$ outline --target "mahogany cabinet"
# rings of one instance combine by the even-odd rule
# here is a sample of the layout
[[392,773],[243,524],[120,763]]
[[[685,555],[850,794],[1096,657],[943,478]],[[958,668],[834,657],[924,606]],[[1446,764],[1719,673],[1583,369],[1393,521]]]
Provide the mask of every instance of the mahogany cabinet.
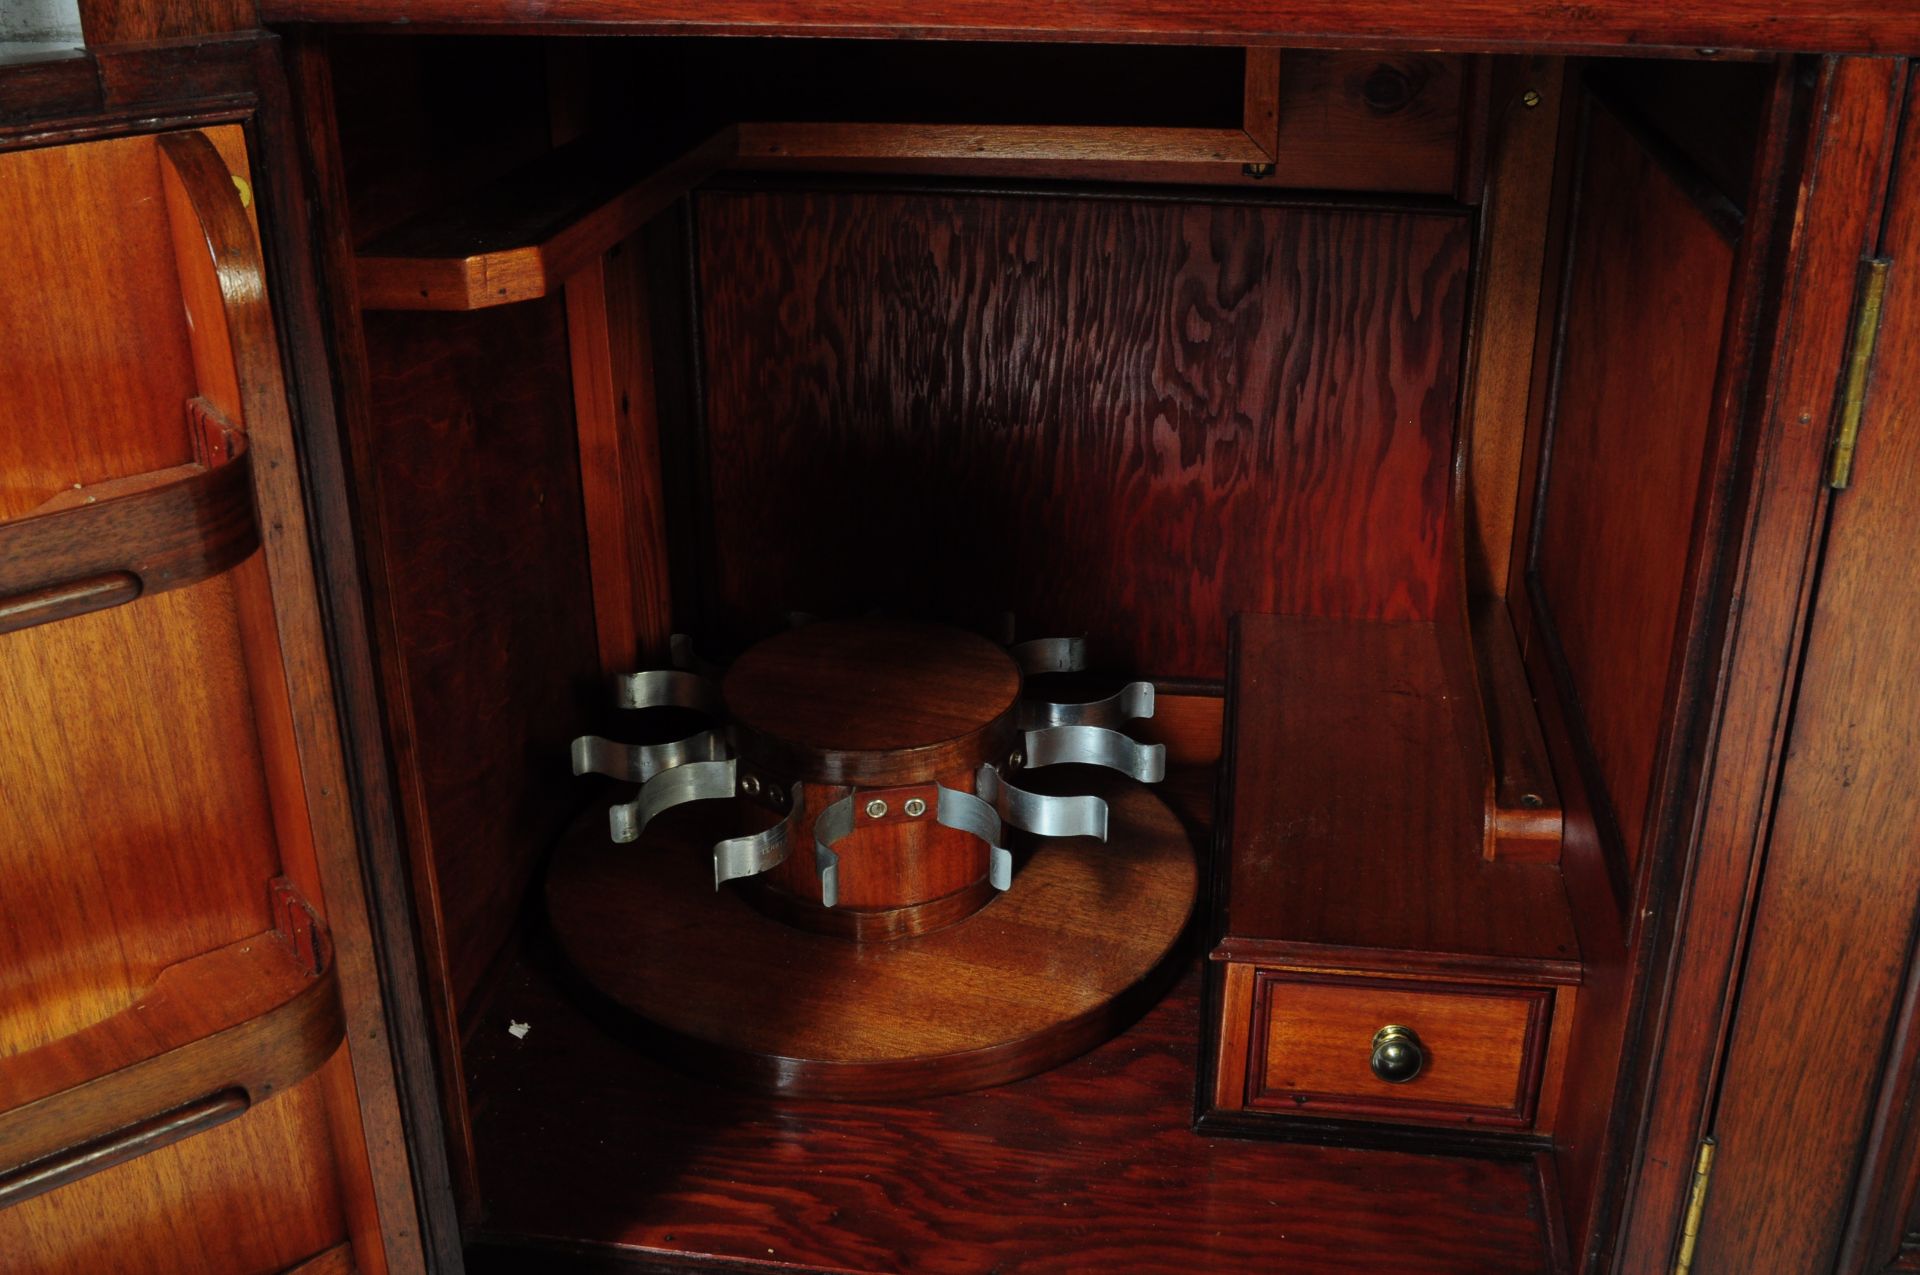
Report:
[[[1243,4],[847,5],[200,0],[81,6],[85,50],[0,53],[0,724],[0,1270],[1569,1271],[1883,1272],[1920,1264],[1916,607],[1920,136],[1911,82],[1920,24],[1901,8]],[[587,987],[548,913],[555,849],[616,785],[574,774],[568,741],[632,728],[607,687],[637,668],[705,669],[808,617],[928,617],[1002,640],[1084,635],[1083,699],[1141,678],[1156,711],[1128,728],[1166,752],[1165,800],[1206,881],[1169,979],[1083,1056],[1012,1083],[931,1096],[779,1097],[718,1084]],[[782,1007],[777,964],[741,1003]]]

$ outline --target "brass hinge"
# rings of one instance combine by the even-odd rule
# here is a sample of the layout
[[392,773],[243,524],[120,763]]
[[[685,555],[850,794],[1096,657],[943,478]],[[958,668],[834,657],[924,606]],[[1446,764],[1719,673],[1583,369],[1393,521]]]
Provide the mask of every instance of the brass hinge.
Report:
[[1864,261],[1856,304],[1851,345],[1838,424],[1831,453],[1828,485],[1835,490],[1846,489],[1849,483],[1872,363],[1878,339],[1887,280],[1891,262],[1883,257]]
[[1700,1143],[1692,1176],[1681,1233],[1679,1249],[1672,1269],[1672,1275],[1688,1275],[1692,1265],[1714,1157],[1715,1141],[1710,1135]]

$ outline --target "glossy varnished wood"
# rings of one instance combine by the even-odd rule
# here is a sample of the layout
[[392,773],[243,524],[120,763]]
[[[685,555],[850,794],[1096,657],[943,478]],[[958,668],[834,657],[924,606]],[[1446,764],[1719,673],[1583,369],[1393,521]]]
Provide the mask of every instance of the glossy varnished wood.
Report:
[[62,492],[35,514],[0,524],[0,633],[197,582],[240,563],[257,549],[251,478],[243,437],[233,438],[231,459],[223,441],[216,465],[190,464],[151,474],[129,476]]
[[1742,562],[1727,586],[1741,602],[1727,623],[1723,687],[1718,696],[1702,820],[1682,862],[1687,883],[1663,937],[1674,949],[1671,983],[1654,999],[1647,1120],[1629,1199],[1613,1244],[1627,1275],[1663,1275],[1670,1267],[1698,1140],[1707,1130],[1720,1050],[1738,989],[1734,974],[1786,742],[1787,713],[1828,495],[1823,479],[1828,438],[1807,424],[1824,419],[1836,400],[1853,313],[1856,262],[1876,249],[1904,67],[1893,60],[1830,60],[1821,65],[1809,88],[1806,153],[1788,171],[1781,215],[1797,228],[1778,282],[1778,309],[1765,335],[1767,387],[1752,444],[1753,487],[1737,514]]
[[[567,1249],[584,1270],[596,1256],[662,1261],[687,1253],[753,1270],[966,1273],[991,1268],[1054,1273],[1103,1268],[1157,1275],[1278,1269],[1312,1275],[1376,1266],[1426,1275],[1538,1275],[1553,1268],[1533,1163],[1456,1158],[1198,1136],[1190,1130],[1198,981],[1190,978],[1130,1031],[1071,1064],[1008,1087],[907,1103],[794,1102],[741,1096],[674,1074],[593,1027],[540,973],[520,966],[488,1006],[471,1053],[490,1216],[468,1258],[476,1273],[569,1268]],[[535,1025],[524,1042],[505,1034],[509,1019]],[[562,1160],[536,1151],[562,1140],[574,1150]]]
[[1468,239],[1466,221],[1453,215],[1274,204],[827,192],[702,194],[697,205],[710,485],[716,630],[752,636],[785,610],[857,615],[880,605],[973,618],[1014,610],[1026,632],[1089,633],[1105,663],[1143,675],[1221,677],[1228,616],[1243,609],[1416,619],[1432,616],[1444,573],[1443,537]]
[[1023,855],[1011,887],[978,911],[941,929],[884,943],[859,943],[788,926],[713,885],[708,846],[740,831],[740,811],[717,803],[655,821],[637,847],[607,842],[603,807],[591,808],[564,839],[546,882],[547,915],[568,961],[611,1004],[637,1017],[665,1054],[693,1072],[764,1090],[812,1097],[883,1098],[980,1088],[1018,1079],[1077,1055],[1130,1022],[1164,990],[1197,894],[1197,871],[1186,833],[1172,812],[1142,786],[1101,774],[1068,777],[1036,771],[1027,781],[1040,792],[1096,792],[1107,800],[1112,816],[1105,842],[1077,837],[1039,844]]
[[[0,224],[8,225],[11,266],[0,279],[0,313],[9,331],[35,336],[15,346],[4,391],[7,408],[16,420],[44,422],[47,427],[8,429],[0,440],[0,517],[19,518],[63,490],[191,463],[196,457],[184,404],[196,393],[165,217],[151,215],[161,207],[161,177],[152,138],[121,138],[77,146],[0,153]],[[97,210],[102,216],[49,218],[44,210],[71,206]]]
[[[63,1038],[0,1061],[0,1207],[36,1192],[35,1172],[55,1173],[59,1166],[44,1165],[18,1172],[37,1161],[64,1156],[101,1136],[233,1089],[242,1095],[241,1109],[307,1077],[341,1044],[343,1025],[329,946],[323,940],[303,958],[281,933],[266,932],[163,969],[151,988],[125,1010]],[[307,962],[316,956],[324,962],[318,970]]]
[[[1799,1269],[1826,1268],[1836,1256],[1852,1178],[1871,1125],[1874,1097],[1911,960],[1920,870],[1915,841],[1915,663],[1920,657],[1920,575],[1890,565],[1911,558],[1920,526],[1920,439],[1904,426],[1920,408],[1920,367],[1914,337],[1920,323],[1920,274],[1891,275],[1876,371],[1849,488],[1834,497],[1763,877],[1713,1130],[1722,1150],[1698,1243],[1703,1270],[1775,1262]],[[1920,135],[1910,90],[1880,251],[1899,261],[1919,254]]]
[[1483,857],[1489,765],[1464,637],[1443,625],[1248,615],[1240,618],[1233,691],[1222,952],[1250,958],[1286,954],[1325,961],[1360,951],[1422,969],[1503,969],[1553,980],[1579,981],[1579,955],[1560,873],[1551,865],[1499,862]]
[[400,734],[402,793],[410,805],[416,870],[435,904],[429,914],[455,1004],[470,998],[514,923],[537,856],[565,827],[579,798],[567,762],[567,741],[589,728],[610,702],[600,676],[570,396],[563,305],[558,297],[471,314],[368,313],[365,322],[373,435],[364,439],[380,504],[380,539],[374,546],[393,591],[390,640],[402,680],[389,689],[392,728]]
[[1610,811],[1630,868],[1644,854],[1650,804],[1656,800],[1655,769],[1682,623],[1683,589],[1699,500],[1735,247],[1679,177],[1606,106],[1591,104],[1583,172],[1551,448],[1536,518],[1532,573],[1538,600],[1535,622],[1550,629],[1566,661],[1571,692],[1589,735],[1602,788],[1595,795]]
[[1920,20],[1902,10],[1839,9],[1817,0],[1759,5],[1750,0],[1715,0],[1680,10],[1649,0],[1627,0],[1599,10],[1571,10],[1530,0],[1481,0],[1439,8],[1409,0],[1384,0],[1369,7],[1364,25],[1342,0],[1240,0],[1234,3],[1071,0],[1050,6],[1039,21],[1030,7],[1007,0],[987,0],[933,13],[902,0],[854,0],[828,9],[799,11],[779,0],[734,0],[698,4],[683,0],[593,0],[569,5],[562,18],[539,0],[262,0],[262,20],[388,24],[400,18],[417,25],[628,29],[676,34],[787,34],[999,39],[1068,39],[1115,42],[1164,40],[1426,48],[1451,45],[1500,50],[1540,46],[1567,51],[1636,49],[1685,51],[1767,48],[1852,52],[1920,49]]
[[1006,759],[1015,742],[1014,709],[1021,687],[1020,669],[1004,649],[985,638],[955,628],[903,621],[871,620],[813,622],[754,645],[729,668],[720,687],[742,756],[787,782],[870,785],[908,784]]

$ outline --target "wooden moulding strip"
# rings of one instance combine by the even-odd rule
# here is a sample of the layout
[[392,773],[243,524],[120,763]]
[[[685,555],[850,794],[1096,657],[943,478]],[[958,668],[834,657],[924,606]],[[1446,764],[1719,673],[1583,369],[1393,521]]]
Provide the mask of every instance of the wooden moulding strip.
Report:
[[221,1123],[316,1071],[343,1039],[344,1025],[328,937],[283,880],[275,883],[281,926],[167,967],[135,1004],[97,1024],[0,1062],[0,1208],[77,1178]]
[[607,173],[612,161],[599,141],[587,138],[544,156],[458,207],[436,210],[400,227],[362,250],[356,270],[360,306],[368,310],[473,310],[534,299],[554,293],[571,276],[641,228],[650,219],[733,158],[736,148],[735,129],[725,128],[685,150],[633,162],[638,174],[612,180]]
[[1237,176],[1243,165],[1273,165],[1278,150],[1280,49],[1248,48],[1243,93],[1243,117],[1240,127],[1216,128],[1022,124],[984,125],[871,122],[745,122],[738,125],[734,166],[744,168],[834,168],[861,171],[931,165],[945,172],[990,174],[1016,172],[1029,165],[1183,165],[1224,166]]
[[259,544],[252,494],[251,469],[243,435],[226,424],[204,403],[196,399],[189,407],[209,441],[200,462],[112,480],[58,494],[32,514],[0,524],[0,634],[128,602],[143,595],[185,586],[227,571],[250,556]]

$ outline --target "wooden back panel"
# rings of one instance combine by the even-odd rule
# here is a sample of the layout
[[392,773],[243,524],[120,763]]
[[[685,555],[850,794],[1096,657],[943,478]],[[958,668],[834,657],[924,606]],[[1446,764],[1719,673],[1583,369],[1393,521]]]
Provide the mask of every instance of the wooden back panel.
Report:
[[1469,240],[1465,216],[1316,205],[814,190],[704,193],[696,203],[708,460],[710,624],[740,641],[788,610],[854,615],[880,606],[983,621],[1011,609],[1025,632],[1090,633],[1114,664],[1158,677],[1221,678],[1230,616],[1242,611],[1430,620],[1449,584],[1445,529]]

